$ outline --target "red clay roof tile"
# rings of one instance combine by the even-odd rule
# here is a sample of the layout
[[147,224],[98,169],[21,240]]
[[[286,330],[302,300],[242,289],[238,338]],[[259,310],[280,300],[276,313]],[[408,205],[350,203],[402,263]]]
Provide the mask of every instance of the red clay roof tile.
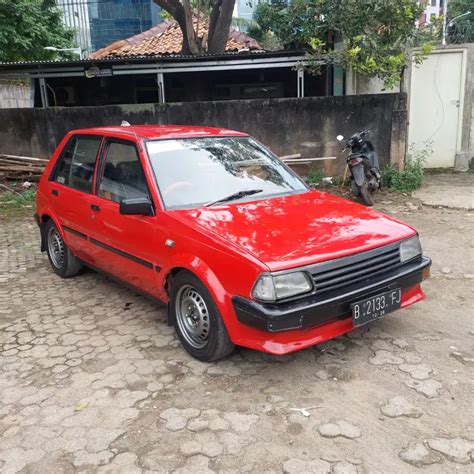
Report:
[[[165,21],[148,30],[127,39],[117,41],[90,54],[89,59],[95,59],[116,58],[120,57],[126,58],[173,54],[178,54],[181,52],[182,40],[182,33],[177,21]],[[261,50],[262,49],[256,40],[237,30],[230,28],[229,37],[226,47],[226,51],[237,51],[243,49]],[[209,27],[207,20],[199,19],[199,26],[198,37],[206,41]],[[194,21],[195,31],[197,26],[197,18]]]

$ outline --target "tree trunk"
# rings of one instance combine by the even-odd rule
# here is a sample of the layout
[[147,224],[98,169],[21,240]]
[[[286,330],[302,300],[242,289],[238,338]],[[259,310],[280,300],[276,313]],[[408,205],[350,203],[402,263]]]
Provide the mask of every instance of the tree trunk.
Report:
[[[194,30],[192,10],[189,0],[172,0],[154,0],[154,2],[171,15],[179,25],[183,35],[183,40],[181,53],[195,55],[204,52],[203,43],[198,37],[198,33]],[[210,19],[208,37],[208,52],[212,54],[220,54],[225,52],[227,42],[231,23],[235,0],[214,0]]]
[[185,34],[186,36],[187,44],[189,48],[191,54],[196,55],[202,53],[203,51],[198,35],[199,32],[194,30],[193,17],[192,9],[189,0],[183,0],[184,18],[185,16],[186,32],[181,27],[183,34],[183,45]]
[[208,42],[208,52],[212,54],[221,54],[225,52],[228,39],[229,33],[235,1],[236,0],[217,0],[217,1],[213,8],[210,20]]
[[186,19],[184,7],[179,0],[154,0],[154,2],[171,15],[176,21],[180,27],[182,32],[183,38],[181,53],[184,54],[193,54],[189,43],[188,36]]

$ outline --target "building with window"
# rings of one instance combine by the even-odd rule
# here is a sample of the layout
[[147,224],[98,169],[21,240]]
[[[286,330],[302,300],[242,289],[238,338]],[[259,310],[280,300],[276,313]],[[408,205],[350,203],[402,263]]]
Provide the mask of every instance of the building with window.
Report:
[[443,15],[444,5],[445,0],[421,0],[421,3],[425,5],[425,9],[419,20],[419,26],[421,27],[432,23],[434,19],[442,15]]
[[101,48],[108,44],[120,39],[140,33],[147,30],[161,21],[160,8],[153,0],[57,0],[58,7],[63,11],[65,24],[75,29],[76,33],[76,43],[85,51],[93,51]]

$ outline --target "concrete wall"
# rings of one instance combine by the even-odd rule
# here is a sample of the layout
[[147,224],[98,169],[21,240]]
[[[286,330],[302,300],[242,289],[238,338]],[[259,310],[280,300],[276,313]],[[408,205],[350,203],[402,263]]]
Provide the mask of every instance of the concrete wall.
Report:
[[11,108],[26,108],[33,107],[34,103],[34,90],[31,81],[27,80],[27,82],[15,80],[0,79],[0,109]]
[[[474,43],[460,46],[466,50],[467,59],[466,60],[466,75],[464,91],[464,104],[462,112],[461,147],[456,157],[455,169],[462,171],[474,168]],[[449,47],[456,47],[454,45]]]
[[375,94],[396,93],[400,92],[400,87],[396,86],[392,89],[388,90],[384,88],[383,80],[377,77],[369,77],[361,75],[351,69],[346,72],[345,80],[346,94],[348,95],[371,94]]
[[276,99],[260,100],[147,104],[77,108],[19,109],[0,110],[0,153],[48,158],[67,131],[79,128],[106,125],[119,125],[123,119],[133,124],[187,124],[217,126],[248,132],[268,146],[279,156],[299,153],[306,158],[338,156],[337,160],[327,160],[316,163],[320,167],[324,166],[327,175],[343,174],[345,162],[341,155],[341,144],[335,139],[338,134],[347,136],[363,128],[372,128],[371,137],[383,163],[403,164],[406,147],[406,96],[402,94],[385,94],[381,95]]

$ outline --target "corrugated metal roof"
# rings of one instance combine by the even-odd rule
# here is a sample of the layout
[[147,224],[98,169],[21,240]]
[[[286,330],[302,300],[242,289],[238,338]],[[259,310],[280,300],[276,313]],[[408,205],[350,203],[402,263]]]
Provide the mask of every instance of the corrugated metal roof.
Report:
[[144,56],[126,57],[113,57],[101,59],[84,59],[62,60],[61,59],[44,61],[45,60],[29,61],[7,62],[0,62],[0,69],[7,69],[36,66],[88,66],[100,64],[122,64],[168,62],[183,62],[213,60],[226,60],[252,58],[259,58],[296,57],[305,55],[305,51],[273,51],[255,50],[247,51],[233,51],[222,54],[203,54],[197,55],[165,54]]

